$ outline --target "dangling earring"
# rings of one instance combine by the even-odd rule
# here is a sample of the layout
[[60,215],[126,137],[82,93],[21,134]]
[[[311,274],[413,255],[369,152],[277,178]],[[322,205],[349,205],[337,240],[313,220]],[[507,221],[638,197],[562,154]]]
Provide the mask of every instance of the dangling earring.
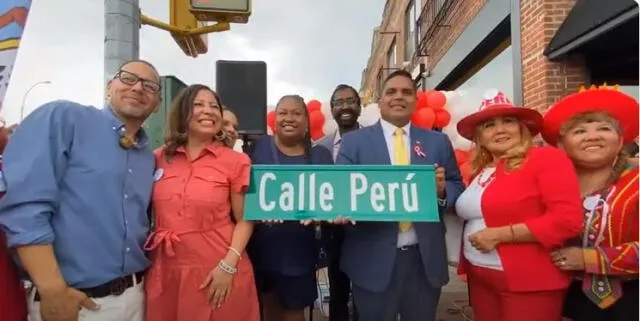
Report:
[[124,149],[128,149],[132,148],[135,144],[135,142],[129,138],[125,136],[121,136],[119,140],[119,145]]
[[217,135],[216,133],[215,138],[219,141],[224,141],[226,138],[226,134],[224,130],[221,130]]

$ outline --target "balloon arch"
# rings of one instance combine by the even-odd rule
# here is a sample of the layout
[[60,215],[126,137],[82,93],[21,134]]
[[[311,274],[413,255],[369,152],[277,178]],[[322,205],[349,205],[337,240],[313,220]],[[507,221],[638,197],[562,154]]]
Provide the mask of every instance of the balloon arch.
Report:
[[[464,116],[474,111],[477,107],[478,103],[460,91],[442,91],[430,90],[428,91],[418,91],[416,109],[412,115],[412,123],[416,126],[426,129],[439,129],[448,135],[455,150],[456,158],[464,179],[467,184],[470,177],[470,160],[471,142],[460,136],[455,128],[456,123]],[[311,138],[316,141],[328,135],[333,135],[337,129],[337,125],[333,119],[329,103],[323,103],[313,98],[307,102],[311,128]],[[380,113],[377,104],[370,104],[363,107],[361,115],[358,120],[362,126],[369,126],[374,124],[380,119]],[[269,134],[273,133],[275,125],[275,110],[270,110],[267,115],[267,125]]]

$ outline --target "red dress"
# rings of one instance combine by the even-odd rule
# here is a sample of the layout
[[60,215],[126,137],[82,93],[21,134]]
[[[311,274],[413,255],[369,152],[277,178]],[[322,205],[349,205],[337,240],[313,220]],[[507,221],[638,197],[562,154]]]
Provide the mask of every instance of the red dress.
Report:
[[[2,321],[27,321],[26,295],[24,289],[20,281],[12,259],[11,254],[7,246],[4,233],[0,232],[0,317]],[[0,197],[4,194],[4,189],[1,190]],[[2,162],[0,157],[0,172]]]
[[149,238],[147,247],[151,252],[152,265],[145,279],[147,321],[173,321],[178,320],[201,321],[260,321],[259,308],[252,266],[245,252],[237,266],[238,272],[234,275],[230,298],[215,310],[206,297],[206,290],[198,290],[208,274],[228,252],[235,226],[231,217],[230,192],[242,193],[249,183],[250,159],[246,156],[218,143],[213,143],[204,149],[200,157],[193,161],[189,161],[182,147],[168,164],[162,155],[162,149],[156,152],[157,169],[152,199],[156,229]]

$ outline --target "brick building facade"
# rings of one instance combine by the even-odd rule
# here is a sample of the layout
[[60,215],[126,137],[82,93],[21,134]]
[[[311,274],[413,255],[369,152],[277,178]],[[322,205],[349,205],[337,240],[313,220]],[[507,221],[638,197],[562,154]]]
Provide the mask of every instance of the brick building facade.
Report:
[[[442,57],[487,0],[468,0],[454,1],[432,0],[386,0],[381,24],[373,30],[373,35],[371,53],[361,78],[361,93],[365,101],[375,100],[380,89],[381,81],[391,72],[397,69],[405,69],[413,72],[415,77],[419,76],[420,65],[434,64]],[[447,17],[444,17],[448,24],[439,26],[434,23],[433,19],[437,14],[438,9],[445,5],[451,5]],[[428,32],[432,36],[423,43],[422,40]]]
[[638,76],[638,8],[632,0],[616,0],[615,4],[605,1],[573,0],[387,0],[380,26],[374,29],[370,57],[362,74],[361,93],[366,103],[376,101],[383,78],[394,70],[402,68],[410,71],[416,80],[416,85],[426,89],[457,90],[475,77],[491,83],[491,74],[477,77],[498,55],[505,54],[501,64],[509,64],[508,68],[500,69],[508,79],[499,85],[514,87],[509,89],[514,102],[544,112],[549,106],[562,97],[578,90],[579,86],[605,82],[622,85],[637,98]]

